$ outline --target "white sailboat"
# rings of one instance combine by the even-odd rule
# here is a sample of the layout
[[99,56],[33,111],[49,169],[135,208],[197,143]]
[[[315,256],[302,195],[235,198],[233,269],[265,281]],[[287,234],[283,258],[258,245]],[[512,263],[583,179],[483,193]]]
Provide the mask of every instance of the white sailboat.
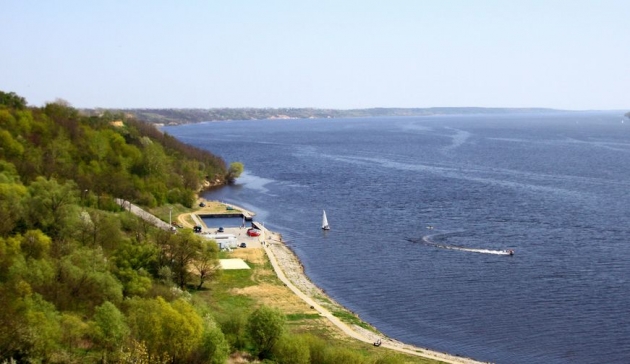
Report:
[[330,228],[327,219],[326,214],[324,209],[323,213],[322,222],[322,229],[325,230],[330,230]]

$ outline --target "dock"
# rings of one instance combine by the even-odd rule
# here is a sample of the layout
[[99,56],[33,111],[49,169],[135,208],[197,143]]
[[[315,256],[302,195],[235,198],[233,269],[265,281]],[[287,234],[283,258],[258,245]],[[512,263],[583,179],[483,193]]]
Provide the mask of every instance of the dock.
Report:
[[200,213],[194,214],[201,218],[209,218],[228,217],[241,217],[245,219],[247,221],[252,221],[253,217],[249,214],[244,212],[237,212],[233,213]]
[[237,217],[242,218],[246,221],[251,222],[256,214],[241,207],[227,203],[221,202],[221,204],[225,206],[225,212],[209,212],[205,213],[203,212],[191,213],[190,216],[196,225],[201,226],[204,228],[208,228],[204,222],[203,223],[203,218]]

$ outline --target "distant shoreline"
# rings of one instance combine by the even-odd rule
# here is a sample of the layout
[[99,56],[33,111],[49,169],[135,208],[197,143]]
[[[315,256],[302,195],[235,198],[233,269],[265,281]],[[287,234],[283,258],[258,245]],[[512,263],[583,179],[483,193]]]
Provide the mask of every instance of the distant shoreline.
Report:
[[155,109],[151,108],[111,109],[100,108],[79,110],[84,113],[90,115],[99,115],[105,112],[115,113],[160,125],[178,125],[216,121],[251,120],[298,119],[327,119],[373,117],[414,117],[448,115],[508,114],[573,112],[572,111],[546,108],[496,108],[474,107],[432,107],[428,108],[382,108],[348,109],[289,108],[210,108],[206,109],[198,108],[173,108]]

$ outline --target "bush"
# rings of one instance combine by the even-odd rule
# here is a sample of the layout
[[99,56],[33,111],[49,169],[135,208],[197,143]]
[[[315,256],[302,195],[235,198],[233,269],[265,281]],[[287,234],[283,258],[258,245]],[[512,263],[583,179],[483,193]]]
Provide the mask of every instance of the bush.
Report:
[[289,337],[288,335],[283,335],[274,347],[273,350],[273,357],[278,364],[306,364],[310,363],[310,350],[307,342],[300,336]]
[[252,339],[252,343],[259,358],[263,359],[269,357],[272,350],[284,333],[285,327],[284,327],[286,318],[281,311],[266,306],[262,306],[252,313],[248,319],[247,328],[248,335]]
[[367,358],[355,351],[350,350],[345,348],[334,347],[327,351],[326,359],[325,363],[333,364],[367,364],[368,362]]
[[236,350],[242,350],[246,348],[247,344],[246,337],[247,317],[245,313],[241,311],[232,311],[229,315],[218,318],[219,325],[230,347]]

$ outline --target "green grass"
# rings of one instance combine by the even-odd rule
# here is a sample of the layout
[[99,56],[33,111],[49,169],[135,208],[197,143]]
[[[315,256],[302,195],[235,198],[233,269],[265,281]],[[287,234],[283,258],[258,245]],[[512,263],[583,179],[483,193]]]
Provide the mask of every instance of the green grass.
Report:
[[311,314],[305,313],[301,313],[303,314],[290,314],[286,315],[287,319],[287,321],[295,321],[304,320],[319,319],[323,317],[320,314],[316,313]]
[[238,288],[242,288],[255,285],[251,278],[252,270],[225,270],[217,279],[205,284],[206,290],[196,292],[195,294],[210,305],[219,314],[225,314],[229,315],[231,312],[242,311],[251,311],[256,303],[252,298],[246,296],[233,293],[231,289]]
[[156,216],[162,220],[168,223],[169,219],[169,214],[170,214],[172,222],[177,222],[177,218],[180,214],[193,212],[195,210],[185,207],[180,204],[175,204],[171,205],[165,205],[150,209],[148,211]]
[[341,310],[337,310],[332,312],[333,316],[334,316],[349,324],[356,325],[365,329],[372,331],[374,331],[374,329],[369,325],[363,321],[358,317],[350,312]]
[[329,305],[333,305],[333,304],[327,297],[320,295],[315,295],[315,297],[314,298],[321,302],[321,303]]
[[235,288],[242,288],[255,285],[257,284],[251,278],[253,271],[252,269],[236,269],[234,270],[224,270],[222,273],[218,283],[224,287]]

